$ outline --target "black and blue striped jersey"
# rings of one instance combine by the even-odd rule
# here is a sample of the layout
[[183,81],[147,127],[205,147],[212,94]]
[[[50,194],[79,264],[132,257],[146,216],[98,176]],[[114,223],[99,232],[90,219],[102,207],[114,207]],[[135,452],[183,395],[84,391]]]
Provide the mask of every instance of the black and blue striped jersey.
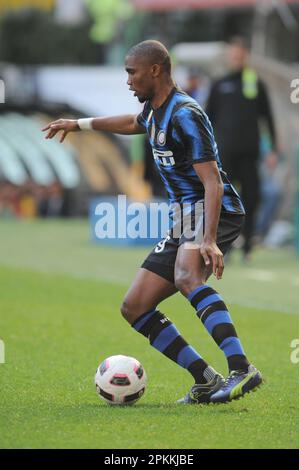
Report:
[[226,173],[222,170],[221,163],[211,124],[206,114],[195,100],[179,89],[175,87],[166,100],[159,108],[153,109],[148,100],[145,104],[143,111],[138,115],[137,120],[140,125],[146,129],[152,149],[156,165],[167,191],[170,203],[192,204],[204,199],[204,187],[192,165],[199,162],[216,161],[224,184],[224,193],[222,201],[222,211],[244,215],[244,208],[238,194],[227,178]]

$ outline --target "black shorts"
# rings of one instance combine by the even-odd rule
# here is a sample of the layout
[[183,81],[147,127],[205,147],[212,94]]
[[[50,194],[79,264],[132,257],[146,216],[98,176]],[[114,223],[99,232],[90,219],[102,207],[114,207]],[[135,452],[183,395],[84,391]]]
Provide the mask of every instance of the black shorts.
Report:
[[[187,241],[184,237],[184,233],[180,238],[174,238],[170,232],[165,239],[161,240],[150,253],[141,266],[141,267],[153,272],[169,281],[169,282],[174,283],[174,271],[177,253],[179,246]],[[244,215],[222,212],[220,216],[217,232],[217,245],[224,255],[239,235],[241,231],[245,217]]]

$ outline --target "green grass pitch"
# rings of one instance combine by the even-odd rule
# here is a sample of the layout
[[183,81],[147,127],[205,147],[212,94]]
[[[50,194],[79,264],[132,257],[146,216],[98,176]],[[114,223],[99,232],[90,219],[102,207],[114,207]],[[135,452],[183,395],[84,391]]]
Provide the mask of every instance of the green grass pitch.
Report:
[[[0,448],[142,448],[147,449],[174,448],[299,448],[299,365],[291,362],[291,340],[299,337],[298,296],[299,281],[298,258],[289,250],[273,251],[257,250],[251,265],[243,266],[236,255],[227,267],[222,281],[211,280],[212,285],[221,293],[228,304],[239,334],[250,359],[263,373],[266,382],[257,392],[227,405],[187,406],[176,405],[175,401],[186,393],[192,383],[191,376],[152,348],[145,339],[126,324],[119,312],[120,302],[148,249],[117,249],[94,245],[89,241],[88,224],[83,221],[39,221],[28,223],[0,221],[0,336],[5,344],[5,364],[0,364]],[[97,365],[107,356],[120,353],[131,355],[140,360],[148,373],[148,386],[142,399],[133,407],[109,407],[96,394],[93,380]],[[164,302],[161,308],[175,323],[185,338],[216,368],[226,375],[226,361],[195,315],[193,310],[183,296],[177,295]]]

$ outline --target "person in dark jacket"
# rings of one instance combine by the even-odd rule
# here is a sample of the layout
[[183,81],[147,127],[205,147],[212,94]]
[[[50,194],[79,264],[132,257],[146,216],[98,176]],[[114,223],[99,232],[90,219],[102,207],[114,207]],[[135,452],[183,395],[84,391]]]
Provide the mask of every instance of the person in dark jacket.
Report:
[[236,36],[230,42],[228,49],[228,60],[230,71],[227,75],[217,81],[212,85],[207,104],[206,111],[213,126],[223,167],[231,181],[239,186],[246,213],[245,223],[243,228],[244,242],[243,248],[244,259],[248,260],[252,249],[252,239],[256,210],[258,206],[260,195],[259,163],[260,149],[260,126],[264,123],[270,136],[272,149],[269,158],[276,159],[276,139],[274,123],[266,88],[265,84],[259,79],[255,71],[248,66],[249,49],[244,39]]

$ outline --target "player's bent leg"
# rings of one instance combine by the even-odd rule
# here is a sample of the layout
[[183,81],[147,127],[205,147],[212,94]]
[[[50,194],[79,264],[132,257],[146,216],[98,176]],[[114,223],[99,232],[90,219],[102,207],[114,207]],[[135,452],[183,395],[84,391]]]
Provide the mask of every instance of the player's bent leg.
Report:
[[179,247],[175,271],[176,285],[187,298],[196,311],[196,314],[216,343],[226,356],[228,363],[229,371],[234,370],[247,370],[249,365],[243,348],[234,326],[226,305],[218,293],[211,287],[204,283],[208,274],[204,267],[204,262],[199,249],[189,249],[183,244]]
[[216,291],[204,283],[210,273],[205,268],[204,263],[199,250],[189,249],[182,244],[179,249],[175,269],[175,282],[177,287],[188,299],[196,310],[198,316],[211,336],[227,358],[229,369],[229,375],[224,383],[217,392],[211,395],[211,402],[224,402],[237,398],[254,389],[262,382],[261,374],[254,366],[249,363],[226,306],[222,299]]
[[[185,247],[189,246],[184,244],[179,247],[175,267],[175,285],[186,298],[190,293],[199,286],[204,285],[204,282],[207,280],[211,273],[211,268],[206,266],[201,256],[199,249],[189,249]],[[224,385],[224,380],[222,375],[209,366],[209,367],[205,376],[205,383],[196,383],[187,394],[185,397],[178,401],[178,403],[210,403],[210,397],[218,391]]]
[[175,284],[178,290],[186,297],[194,291],[198,287],[204,284],[211,274],[213,268],[206,266],[200,252],[199,248],[194,248],[194,246],[187,243],[183,243],[178,250],[175,266]]
[[132,325],[139,317],[145,313],[155,309],[158,304],[178,291],[172,282],[170,282],[155,273],[143,268],[140,268],[137,273],[136,277],[124,298],[121,308],[121,312],[125,319]]
[[[210,394],[216,392],[224,381],[223,377],[215,377],[215,372],[204,360],[197,351],[186,342],[170,319],[155,308],[160,302],[175,293],[177,289],[174,284],[168,281],[157,274],[142,268],[141,268],[126,296],[121,309],[123,315],[137,332],[149,339],[150,343],[155,349],[187,370],[193,376],[195,383],[202,384],[201,389],[194,390],[193,397],[189,394],[179,402],[186,403],[205,403],[209,401]],[[217,386],[212,388],[205,385],[212,379],[217,382]]]

